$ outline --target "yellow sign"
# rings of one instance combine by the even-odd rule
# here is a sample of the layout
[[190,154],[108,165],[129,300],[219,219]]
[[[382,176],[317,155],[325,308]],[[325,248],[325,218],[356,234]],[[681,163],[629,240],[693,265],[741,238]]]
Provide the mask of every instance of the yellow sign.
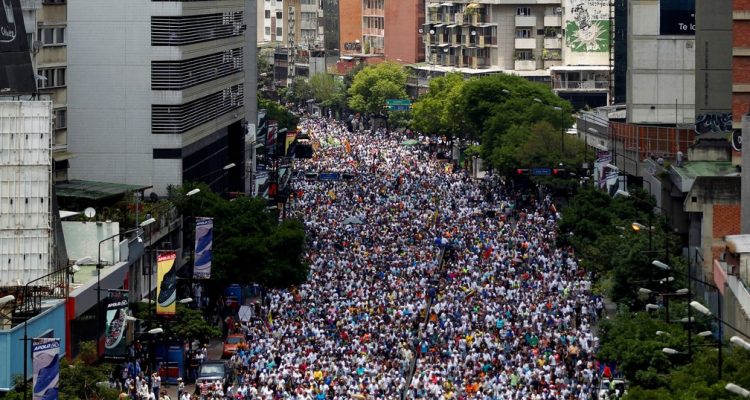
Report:
[[174,315],[176,311],[177,283],[176,267],[175,265],[176,253],[172,250],[158,253],[157,262],[157,274],[156,311],[157,315]]

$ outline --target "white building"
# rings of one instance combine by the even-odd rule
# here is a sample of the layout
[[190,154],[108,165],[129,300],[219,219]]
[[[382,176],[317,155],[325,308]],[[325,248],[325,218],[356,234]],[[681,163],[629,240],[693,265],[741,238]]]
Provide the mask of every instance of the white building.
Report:
[[426,23],[421,31],[426,48],[426,57],[430,66],[444,67],[469,74],[477,73],[506,72],[545,82],[553,81],[553,89],[564,98],[584,95],[594,106],[608,104],[610,61],[610,10],[607,2],[592,0],[535,0],[531,1],[511,0],[462,0],[451,2],[428,0],[426,4]]
[[[179,185],[186,181],[204,181],[218,191],[240,188],[244,171],[244,138],[246,121],[254,124],[257,117],[255,101],[256,3],[252,0],[180,1],[120,0],[68,0],[67,46],[68,50],[68,147],[77,156],[70,164],[70,177],[74,179],[152,185],[157,194],[165,194],[168,185]],[[231,164],[238,166],[227,171],[224,167]]]
[[639,124],[693,124],[695,120],[695,43],[694,28],[683,30],[660,25],[666,19],[661,17],[664,10],[659,1],[647,0],[631,0],[629,4],[628,33],[627,112],[627,122]]
[[49,273],[52,260],[51,181],[52,158],[51,153],[52,127],[52,101],[17,101],[1,100],[0,105],[0,176],[0,257],[3,261],[0,265],[0,287],[22,285]]
[[258,0],[257,4],[258,12],[258,43],[265,43],[277,42],[284,47],[289,45],[289,33],[290,14],[293,22],[293,29],[294,41],[300,49],[309,49],[324,48],[324,28],[321,23],[323,15],[322,3],[318,0]]

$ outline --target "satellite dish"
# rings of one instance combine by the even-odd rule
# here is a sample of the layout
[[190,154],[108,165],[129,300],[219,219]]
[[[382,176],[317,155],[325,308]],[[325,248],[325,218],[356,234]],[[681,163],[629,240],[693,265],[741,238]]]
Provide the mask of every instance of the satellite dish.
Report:
[[742,134],[741,130],[737,129],[732,132],[731,139],[732,146],[735,151],[740,152],[742,149]]
[[93,218],[96,214],[95,208],[89,207],[84,210],[84,215],[88,218]]

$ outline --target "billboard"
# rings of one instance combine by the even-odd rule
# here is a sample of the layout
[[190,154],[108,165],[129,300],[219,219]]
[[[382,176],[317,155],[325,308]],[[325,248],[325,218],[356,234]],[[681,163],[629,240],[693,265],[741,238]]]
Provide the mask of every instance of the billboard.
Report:
[[695,0],[660,0],[660,35],[695,35]]
[[31,94],[36,92],[35,72],[32,66],[30,50],[23,18],[20,0],[2,0],[2,10],[0,14],[0,94]]
[[60,346],[60,338],[35,338],[32,342],[33,393],[33,400],[58,400],[58,393]]
[[565,36],[566,44],[572,52],[584,53],[589,52],[609,52],[610,46],[610,31],[609,0],[570,0],[566,1]]
[[195,245],[194,260],[193,279],[210,279],[211,273],[212,251],[213,229],[213,218],[200,217],[196,218],[195,229]]
[[109,290],[105,322],[105,358],[113,360],[121,360],[126,358],[127,354],[127,320],[129,303],[128,302],[128,290]]
[[160,251],[157,257],[157,295],[156,311],[157,315],[174,315],[176,311],[177,281],[176,268],[175,264],[176,254],[174,251]]

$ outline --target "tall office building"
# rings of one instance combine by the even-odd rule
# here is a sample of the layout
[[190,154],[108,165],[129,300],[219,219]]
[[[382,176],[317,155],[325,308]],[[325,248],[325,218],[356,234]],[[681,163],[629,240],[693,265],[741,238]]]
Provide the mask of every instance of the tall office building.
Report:
[[156,194],[165,194],[168,186],[190,181],[200,181],[210,184],[215,191],[242,190],[245,157],[243,144],[247,122],[254,124],[257,117],[255,100],[256,0],[176,1],[154,0],[68,0],[68,23],[67,27],[68,59],[68,146],[77,157],[71,161],[70,174],[72,178],[88,180],[152,185]]

